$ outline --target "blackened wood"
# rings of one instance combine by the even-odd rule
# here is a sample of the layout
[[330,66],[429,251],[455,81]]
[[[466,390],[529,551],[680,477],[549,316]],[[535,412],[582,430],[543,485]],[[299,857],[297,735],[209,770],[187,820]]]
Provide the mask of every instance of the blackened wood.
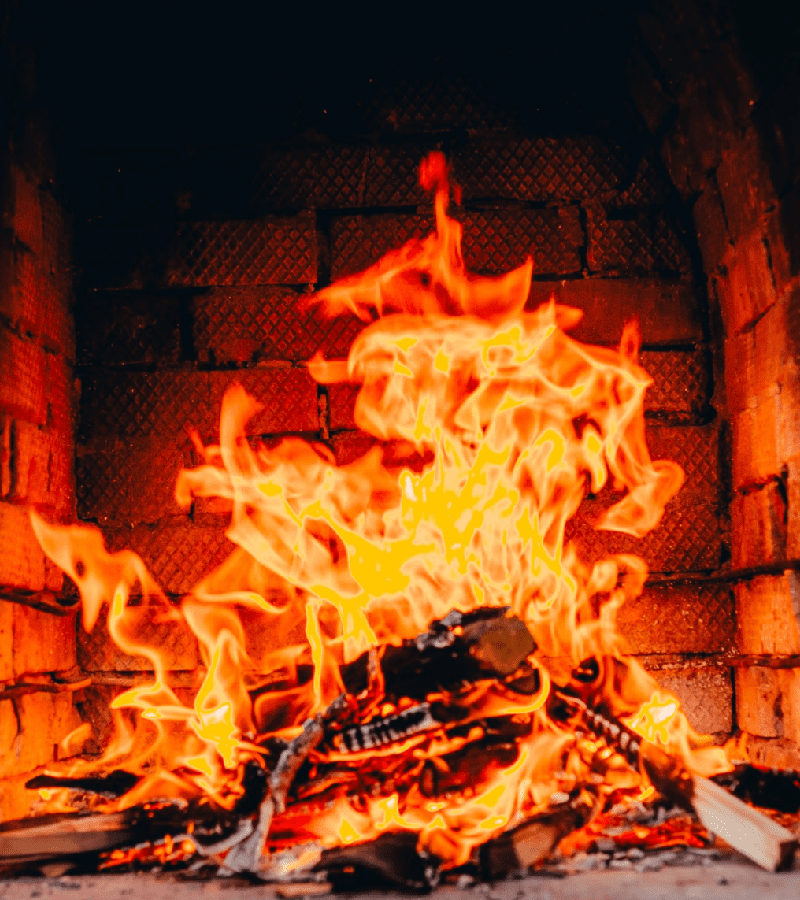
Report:
[[353,868],[379,877],[401,887],[417,891],[428,891],[437,885],[440,877],[439,860],[417,851],[418,837],[416,833],[402,831],[384,833],[375,840],[365,843],[334,848],[324,851],[318,868],[326,873],[335,886],[344,888],[353,886],[353,876],[346,873],[348,869]]
[[140,780],[139,776],[123,770],[115,770],[105,775],[96,775],[72,778],[67,776],[39,775],[26,782],[25,789],[34,790],[45,788],[64,788],[98,794],[110,797],[120,797],[133,788]]
[[733,771],[712,777],[712,781],[726,789],[740,799],[759,807],[787,813],[797,813],[800,809],[800,772],[784,771],[763,768],[749,763],[736,765]]
[[[379,664],[383,680],[383,694],[389,702],[403,697],[423,701],[429,694],[441,691],[455,691],[483,679],[505,678],[515,673],[537,647],[524,622],[508,615],[504,608],[492,608],[465,614],[454,611],[432,624],[428,631],[397,646],[386,646],[380,650]],[[365,654],[340,670],[346,690],[354,696],[361,693],[369,687],[370,654]]]

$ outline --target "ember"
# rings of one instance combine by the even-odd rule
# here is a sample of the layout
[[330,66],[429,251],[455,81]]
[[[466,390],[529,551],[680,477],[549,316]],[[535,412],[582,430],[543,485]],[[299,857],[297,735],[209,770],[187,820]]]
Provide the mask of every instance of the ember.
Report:
[[[291,438],[274,447],[249,445],[244,427],[258,405],[238,386],[224,396],[218,446],[197,445],[205,464],[180,476],[176,496],[186,506],[196,497],[222,497],[233,509],[227,535],[236,546],[226,562],[173,606],[133,552],[108,554],[96,528],[51,526],[32,513],[33,526],[45,552],[76,582],[81,592],[84,628],[91,630],[107,605],[109,634],[126,653],[147,657],[155,675],[114,699],[117,733],[99,761],[77,763],[41,788],[83,785],[93,810],[114,814],[119,842],[104,867],[146,858],[277,878],[353,865],[352,849],[370,842],[400,856],[416,886],[433,883],[437,872],[480,860],[485,874],[542,863],[568,833],[573,850],[583,847],[605,810],[651,790],[687,809],[719,802],[701,777],[731,770],[727,755],[691,730],[678,705],[626,651],[614,627],[618,607],[641,592],[648,571],[639,557],[615,556],[585,567],[563,535],[586,494],[606,491],[615,500],[595,526],[641,537],[654,527],[684,478],[676,463],[651,460],[644,437],[643,398],[650,379],[639,364],[636,326],[625,328],[618,351],[584,345],[566,336],[581,314],[553,303],[526,313],[532,262],[496,279],[473,276],[463,266],[460,225],[448,216],[450,188],[443,156],[434,153],[422,164],[421,181],[435,195],[436,233],[388,255],[367,271],[337,283],[314,298],[331,316],[349,309],[368,323],[345,364],[314,358],[308,368],[319,382],[355,381],[361,385],[355,413],[358,426],[395,447],[391,467],[377,447],[349,466],[337,467],[324,450]],[[135,597],[162,621],[188,625],[200,644],[206,669],[190,704],[172,681],[164,648],[142,642],[130,601]],[[703,843],[700,830],[686,824],[624,833],[623,844]],[[255,659],[247,653],[243,611],[270,619],[274,642]],[[780,829],[758,861],[773,868],[785,863],[795,842]],[[130,850],[146,823],[148,845]]]

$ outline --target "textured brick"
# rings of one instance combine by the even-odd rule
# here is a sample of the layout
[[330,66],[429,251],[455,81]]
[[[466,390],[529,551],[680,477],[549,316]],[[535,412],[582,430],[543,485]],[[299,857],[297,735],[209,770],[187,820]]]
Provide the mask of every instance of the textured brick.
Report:
[[653,152],[648,150],[639,159],[632,177],[629,183],[623,182],[621,189],[613,198],[611,202],[613,206],[626,207],[637,207],[644,208],[653,205],[665,205],[674,195],[674,190],[662,170],[661,164]]
[[638,362],[654,380],[645,395],[645,413],[663,420],[677,422],[697,422],[708,416],[711,387],[711,364],[710,355],[704,348],[693,351],[641,351]]
[[747,567],[787,559],[787,523],[788,515],[786,490],[776,478],[757,489],[735,494],[731,507],[732,528],[734,536],[732,565],[736,568]]
[[59,570],[45,559],[29,523],[28,513],[25,508],[0,502],[0,585],[35,590],[60,590],[63,578]]
[[[170,619],[162,607],[148,606],[144,607],[129,607],[125,614],[124,632],[128,640],[159,649],[165,654],[166,668],[175,671],[196,669],[200,662],[197,640],[184,621]],[[79,630],[77,640],[77,658],[81,669],[88,672],[129,671],[152,671],[152,663],[146,657],[127,654],[115,644],[108,633],[106,615],[102,614],[91,633]]]
[[[577,209],[561,209],[482,211],[458,213],[463,225],[463,250],[465,262],[469,269],[487,274],[500,274],[522,264],[529,255],[533,257],[535,274],[566,274],[580,270],[580,251],[583,241]],[[398,248],[413,238],[423,238],[433,230],[432,220],[423,216],[385,214],[374,216],[350,216],[334,219],[332,226],[332,275],[334,279],[360,271],[373,264],[390,250]]]
[[793,559],[800,558],[800,458],[790,460],[787,469],[787,556]]
[[0,410],[34,423],[44,424],[47,416],[47,399],[46,357],[43,350],[35,344],[21,339],[0,325]]
[[334,218],[331,225],[331,276],[333,280],[361,271],[374,263],[390,250],[398,248],[413,238],[423,238],[433,230],[433,220],[427,216],[391,214],[383,214],[371,216],[343,216]]
[[108,550],[114,552],[124,549],[131,549],[142,557],[149,570],[164,591],[176,595],[186,593],[203,577],[224,561],[234,548],[225,536],[222,528],[211,528],[188,524],[163,523],[157,526],[137,526],[131,529],[115,529],[105,532]]
[[331,444],[333,448],[337,466],[345,466],[359,458],[378,442],[373,436],[361,431],[346,431],[331,437]]
[[433,147],[432,143],[416,143],[374,145],[370,148],[366,173],[363,206],[370,207],[415,205],[423,201],[426,195],[419,182],[419,171],[421,163]]
[[618,189],[624,182],[630,163],[627,154],[617,145],[597,137],[561,138],[503,138],[472,142],[455,153],[453,159],[454,180],[461,185],[465,199],[513,199],[539,202],[582,199],[606,195]]
[[321,145],[266,152],[256,175],[253,196],[254,208],[262,211],[304,208],[318,209],[416,205],[425,199],[425,193],[419,184],[419,165],[431,148],[430,143],[409,142],[365,145]]
[[750,668],[736,670],[736,692],[737,724],[742,731],[755,736],[787,738],[796,743],[800,738],[800,669],[789,669]]
[[317,244],[314,215],[303,214],[295,217],[251,221],[193,222],[180,225],[170,246],[163,279],[166,286],[201,286],[314,283],[317,279]]
[[566,537],[575,540],[582,559],[590,563],[611,553],[632,553],[642,556],[653,572],[686,571],[717,568],[720,563],[722,535],[719,517],[720,506],[718,465],[719,451],[719,437],[715,427],[680,427],[654,426],[647,430],[647,442],[652,459],[671,459],[683,467],[686,481],[677,496],[668,503],[661,521],[657,527],[641,539],[615,532],[596,531],[593,525],[614,497],[604,492],[596,500],[586,500],[567,526]]
[[[645,411],[650,415],[664,421],[689,423],[703,419],[708,410],[710,373],[708,354],[704,350],[692,351],[645,351],[640,354],[640,363],[653,379],[653,383],[647,391],[645,397]],[[354,408],[360,384],[341,383],[329,385],[330,425],[332,429],[355,429]]]
[[583,319],[569,334],[577,339],[591,343],[618,344],[625,324],[634,318],[638,320],[644,345],[687,343],[703,340],[703,328],[699,300],[691,281],[666,279],[592,279],[551,282],[533,282],[526,309],[533,309],[553,298],[558,302],[582,310],[584,314]]
[[691,260],[673,222],[663,213],[650,213],[634,210],[622,217],[622,212],[611,213],[598,206],[591,206],[587,211],[588,244],[587,259],[590,270],[596,271],[621,272],[637,271],[644,272],[662,271],[673,273],[685,273],[691,270]]
[[355,401],[362,385],[347,383],[330,384],[328,388],[330,417],[330,429],[355,429],[354,411]]
[[[247,435],[254,435],[284,432],[302,432],[317,431],[319,426],[318,419],[316,384],[305,369],[291,368],[258,368],[229,372],[218,372],[210,374],[211,398],[212,409],[216,410],[218,419],[223,395],[230,385],[238,383],[264,407],[255,415],[247,425]],[[215,425],[215,435],[219,431]]]
[[174,438],[188,426],[207,431],[220,421],[218,405],[212,410],[210,405],[208,373],[183,371],[141,372],[106,372],[95,370],[85,374],[82,379],[81,406],[81,431],[86,437],[163,435]]
[[648,584],[641,596],[624,604],[617,615],[618,630],[627,641],[633,654],[690,653],[721,653],[732,652],[735,646],[735,613],[733,591],[728,586],[704,585],[657,586]]
[[183,434],[177,440],[161,436],[131,438],[124,442],[107,441],[94,443],[86,448],[79,448],[77,460],[78,502],[78,517],[82,520],[96,521],[100,525],[122,526],[128,524],[151,523],[170,517],[185,518],[186,512],[175,501],[175,484],[179,471],[191,463],[190,445]]
[[798,629],[797,612],[800,608],[800,573],[788,572],[781,576],[764,576],[736,585],[736,608],[739,652],[747,654],[790,654],[800,652],[800,633]]
[[319,351],[329,358],[346,357],[355,338],[365,324],[352,315],[325,320],[320,309],[308,306],[309,296],[285,289],[268,287],[264,288],[217,288],[195,298],[193,305],[193,325],[194,345],[199,361],[205,363],[242,363],[270,360],[306,361]]
[[27,674],[66,671],[74,667],[76,660],[75,644],[76,622],[74,614],[61,617],[18,604],[14,604],[14,674],[18,679]]
[[85,365],[100,364],[110,366],[130,364],[158,364],[168,366],[179,362],[181,349],[179,300],[167,293],[148,293],[144,295],[126,292],[106,292],[101,294],[90,294],[76,307],[75,314],[79,341],[78,346],[79,361]]
[[484,90],[460,77],[446,77],[428,81],[405,81],[388,83],[377,90],[365,112],[365,124],[368,131],[379,129],[391,133],[437,131],[458,128],[482,129],[514,127],[518,119],[515,111],[499,105],[487,96]]
[[733,688],[730,670],[714,668],[687,668],[681,671],[658,672],[654,673],[661,687],[675,695],[681,701],[681,707],[689,722],[696,731],[706,734],[729,734],[733,728]]
[[367,146],[322,145],[286,150],[273,150],[266,152],[256,173],[253,191],[254,207],[263,211],[302,208],[338,208],[364,205],[365,186],[368,163],[368,150]]
[[524,263],[528,256],[532,256],[535,275],[568,274],[581,270],[580,251],[584,244],[577,208],[470,212],[463,215],[464,234],[463,245],[464,260],[468,269],[485,274],[502,274]]

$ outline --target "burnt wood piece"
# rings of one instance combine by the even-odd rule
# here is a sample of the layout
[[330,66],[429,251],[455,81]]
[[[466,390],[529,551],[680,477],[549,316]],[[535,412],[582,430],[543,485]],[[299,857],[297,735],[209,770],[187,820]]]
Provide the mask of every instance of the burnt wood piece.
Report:
[[594,812],[594,805],[582,796],[574,800],[558,805],[515,828],[481,845],[479,849],[480,871],[485,880],[493,880],[506,877],[509,873],[532,867],[548,859],[562,838],[587,824]]
[[[353,886],[354,874],[378,876],[382,879],[407,889],[422,892],[429,891],[440,882],[440,860],[417,850],[418,837],[415,832],[387,832],[370,842],[324,850],[317,868],[325,872],[336,888],[345,889]],[[356,869],[355,873],[347,870]]]
[[[469,613],[452,612],[442,619],[432,623],[428,631],[397,646],[390,645],[379,648],[377,661],[382,677],[383,699],[393,702],[401,698],[423,701],[430,694],[441,691],[455,692],[478,681],[486,679],[506,679],[517,671],[537,647],[522,619],[508,616],[506,608],[491,608]],[[340,669],[346,691],[356,697],[370,687],[370,669],[374,656],[370,651]]]
[[97,794],[108,797],[120,797],[136,786],[140,780],[139,776],[124,770],[115,770],[104,775],[96,775],[72,778],[67,776],[59,776],[46,774],[37,776],[26,782],[25,789],[34,790],[45,788],[63,788]]
[[617,719],[605,713],[589,709],[583,701],[557,689],[554,694],[557,701],[577,711],[592,733],[603,738],[635,768],[641,768],[660,793],[679,805],[695,813],[705,828],[721,837],[737,850],[767,870],[776,871],[792,866],[798,839],[788,830],[748,805],[708,779],[690,773],[679,759],[672,757],[659,747],[643,739]]
[[784,771],[760,767],[749,763],[736,765],[733,771],[711,777],[713,782],[723,787],[740,799],[759,807],[766,808],[785,813],[797,813],[800,809],[800,773],[792,771]]
[[5,865],[83,856],[98,853],[143,840],[142,818],[140,809],[130,809],[110,814],[57,814],[0,823],[0,864]]

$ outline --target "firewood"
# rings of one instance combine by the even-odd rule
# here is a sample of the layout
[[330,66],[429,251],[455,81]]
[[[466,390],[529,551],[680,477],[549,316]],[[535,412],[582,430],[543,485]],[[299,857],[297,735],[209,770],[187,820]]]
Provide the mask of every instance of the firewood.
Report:
[[736,765],[733,771],[714,776],[711,780],[739,798],[755,806],[788,813],[797,813],[800,809],[800,773],[793,771],[785,771],[766,768],[749,763]]
[[743,802],[706,778],[695,776],[693,782],[692,806],[702,824],[711,832],[723,838],[726,842],[765,869],[772,871],[784,870],[791,867],[797,846],[797,838],[789,831],[762,813]]
[[341,883],[348,870],[354,869],[369,874],[376,875],[399,886],[417,891],[429,890],[438,884],[440,877],[439,861],[417,850],[418,839],[415,833],[402,831],[398,832],[387,832],[370,842],[333,848],[323,852],[318,868],[327,873],[328,878],[336,884]]
[[0,824],[0,863],[5,865],[42,860],[49,860],[105,851],[134,842],[141,837],[140,818],[137,810],[127,810],[116,813],[84,815],[60,814],[43,816],[36,819],[17,820]]
[[519,618],[508,616],[506,608],[490,608],[466,614],[455,611],[432,623],[428,631],[398,646],[386,645],[376,654],[373,650],[341,668],[342,680],[349,694],[357,696],[367,689],[370,683],[370,669],[377,661],[382,677],[383,699],[391,702],[403,697],[423,702],[429,694],[441,691],[452,692],[483,679],[503,679],[516,673],[536,647],[530,632]]
[[732,847],[764,868],[773,871],[791,866],[798,840],[787,830],[709,780],[690,773],[679,759],[671,756],[658,746],[648,742],[617,719],[604,712],[589,709],[582,700],[558,690],[554,692],[555,700],[578,711],[591,732],[604,739],[635,767],[640,768],[646,773],[657,790],[674,802],[695,813],[705,828],[725,839]]
[[532,867],[548,859],[561,839],[587,823],[592,814],[593,806],[585,797],[559,805],[533,818],[519,826],[482,845],[479,850],[480,866],[483,877],[489,880],[505,877],[511,872]]

